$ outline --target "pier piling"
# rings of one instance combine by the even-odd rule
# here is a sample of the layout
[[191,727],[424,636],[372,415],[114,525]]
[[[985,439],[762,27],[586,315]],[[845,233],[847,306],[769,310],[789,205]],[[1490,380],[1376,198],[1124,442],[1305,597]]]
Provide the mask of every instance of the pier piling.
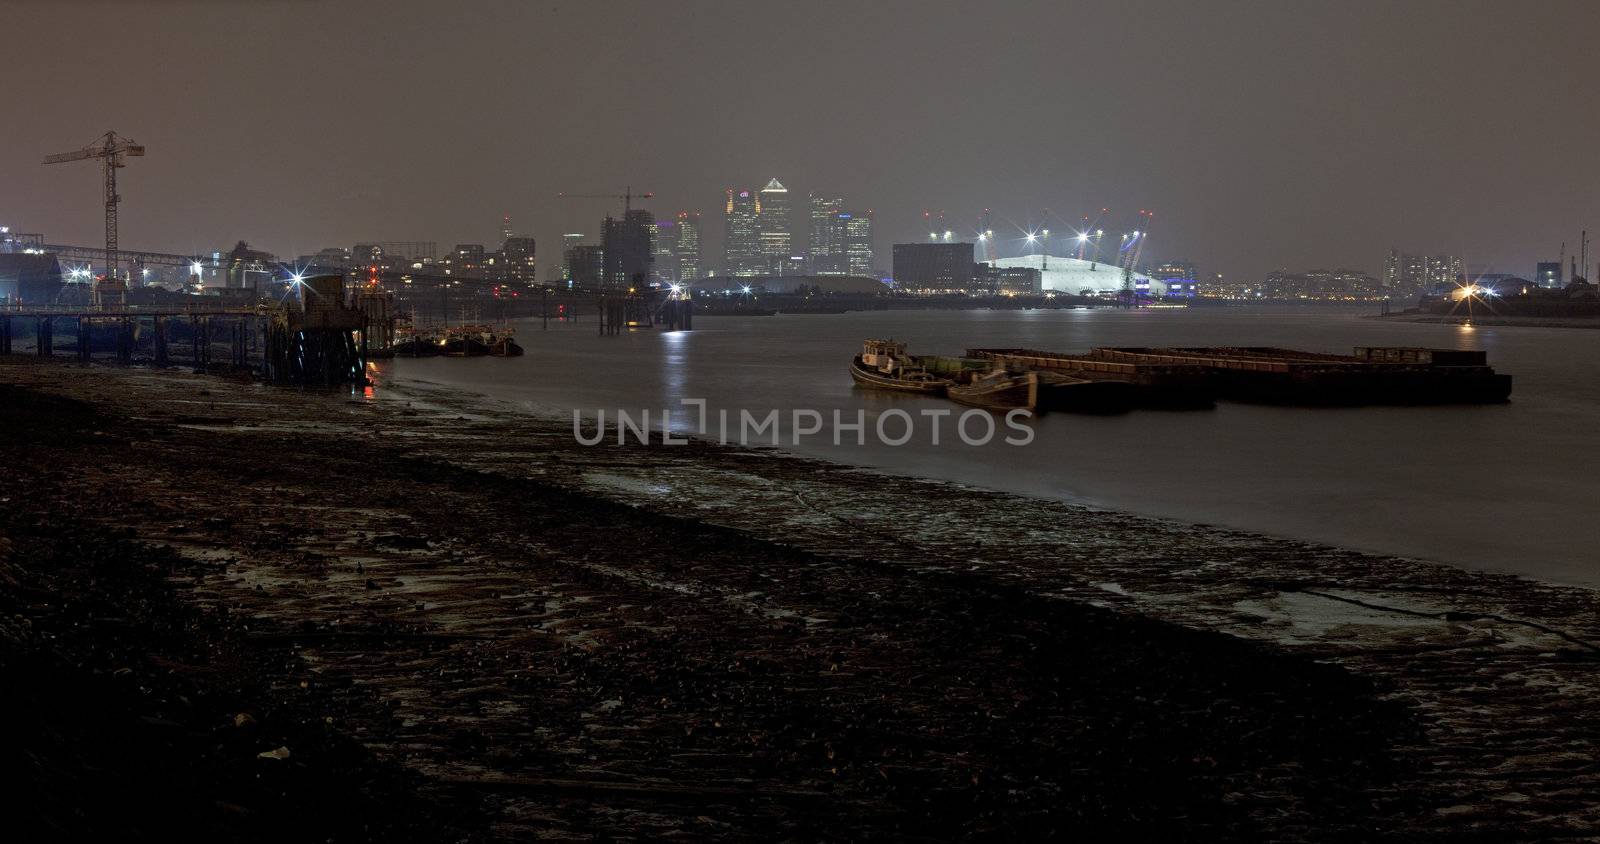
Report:
[[154,362],[157,367],[166,367],[170,365],[170,361],[168,349],[168,317],[159,315],[152,318],[153,350]]

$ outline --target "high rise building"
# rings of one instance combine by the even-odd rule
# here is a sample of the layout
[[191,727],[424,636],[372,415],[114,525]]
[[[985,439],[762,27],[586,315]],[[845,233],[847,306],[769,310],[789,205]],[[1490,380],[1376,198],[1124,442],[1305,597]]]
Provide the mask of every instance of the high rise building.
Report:
[[834,216],[844,210],[844,198],[837,195],[809,194],[808,201],[810,226],[807,257],[812,273],[831,274],[840,271],[830,258],[842,251],[842,244],[835,239]]
[[670,284],[676,284],[680,279],[676,258],[678,231],[676,220],[658,220],[655,224],[654,257],[654,273],[656,280]]
[[1565,279],[1560,262],[1537,262],[1534,282],[1541,287],[1559,288],[1565,286]]
[[842,246],[845,259],[844,268],[846,273],[853,276],[875,276],[874,263],[873,234],[873,212],[869,210],[861,213],[841,211],[836,214],[836,220],[842,224]]
[[486,254],[485,246],[479,244],[457,244],[448,260],[447,273],[454,277],[475,279],[484,277]]
[[729,188],[726,193],[724,259],[722,273],[735,276],[754,276],[764,274],[765,268],[763,260],[759,227],[760,197],[754,190]]
[[651,279],[653,273],[655,221],[650,211],[639,209],[629,209],[620,220],[608,216],[603,222],[601,247],[604,261],[603,281],[606,289],[621,290],[640,287]]
[[566,253],[564,261],[567,269],[568,283],[576,289],[593,291],[602,289],[604,277],[604,252],[600,245],[579,243],[569,248]]
[[782,274],[793,254],[792,213],[787,189],[774,177],[760,192],[757,212],[760,249],[768,273]]
[[513,232],[510,215],[504,215],[502,219],[501,236],[502,234],[502,242],[509,240],[513,237]]
[[531,237],[512,237],[505,239],[499,258],[500,264],[499,278],[503,283],[533,285],[536,281],[536,256],[535,239]]
[[583,244],[585,235],[581,233],[564,233],[562,237],[562,257],[559,280],[568,282],[570,286],[574,279],[573,274],[572,259],[575,248]]
[[1391,250],[1386,259],[1382,284],[1385,291],[1406,296],[1437,290],[1459,284],[1465,278],[1465,263],[1461,257],[1446,255],[1410,255]]
[[704,274],[700,238],[700,212],[679,211],[676,218],[677,234],[674,256],[676,260],[678,281],[683,282],[702,278]]

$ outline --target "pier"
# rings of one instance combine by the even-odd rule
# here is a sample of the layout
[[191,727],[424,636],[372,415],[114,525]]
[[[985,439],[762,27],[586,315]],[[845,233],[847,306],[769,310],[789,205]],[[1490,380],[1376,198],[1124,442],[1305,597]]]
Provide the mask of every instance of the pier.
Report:
[[[22,307],[0,311],[0,355],[22,354],[24,337],[31,334],[34,355],[51,358],[64,351],[85,363],[99,358],[123,364],[146,363],[160,368],[188,363],[196,372],[225,371],[254,373],[276,383],[326,385],[365,383],[365,363],[371,356],[392,349],[394,340],[393,299],[386,294],[358,294],[351,305],[346,303],[343,277],[329,274],[300,281],[301,297],[278,305],[228,306],[143,307],[126,305]],[[74,342],[64,350],[58,344],[57,332],[70,334]],[[173,353],[187,345],[187,355]]]

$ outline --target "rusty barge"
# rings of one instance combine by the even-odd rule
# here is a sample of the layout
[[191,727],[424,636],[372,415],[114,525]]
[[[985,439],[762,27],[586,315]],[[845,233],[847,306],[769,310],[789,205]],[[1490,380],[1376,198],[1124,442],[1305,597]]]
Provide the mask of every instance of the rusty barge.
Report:
[[1089,357],[1115,363],[1155,366],[1198,367],[1213,375],[1218,398],[1253,402],[1302,405],[1407,405],[1500,403],[1508,400],[1512,390],[1512,376],[1493,371],[1483,350],[1356,346],[1352,355],[1325,354],[1273,347],[1095,348]]

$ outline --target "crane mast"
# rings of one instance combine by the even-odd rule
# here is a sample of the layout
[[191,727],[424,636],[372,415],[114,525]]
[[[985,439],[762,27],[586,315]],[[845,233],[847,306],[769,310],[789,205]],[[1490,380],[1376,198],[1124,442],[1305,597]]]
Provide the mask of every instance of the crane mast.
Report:
[[145,147],[109,130],[97,141],[78,150],[46,156],[43,162],[47,165],[96,158],[102,159],[104,163],[106,270],[105,277],[94,287],[94,301],[96,305],[111,304],[113,299],[120,300],[127,289],[119,274],[118,249],[118,205],[121,199],[118,193],[116,171],[125,166],[127,156],[145,156]]

